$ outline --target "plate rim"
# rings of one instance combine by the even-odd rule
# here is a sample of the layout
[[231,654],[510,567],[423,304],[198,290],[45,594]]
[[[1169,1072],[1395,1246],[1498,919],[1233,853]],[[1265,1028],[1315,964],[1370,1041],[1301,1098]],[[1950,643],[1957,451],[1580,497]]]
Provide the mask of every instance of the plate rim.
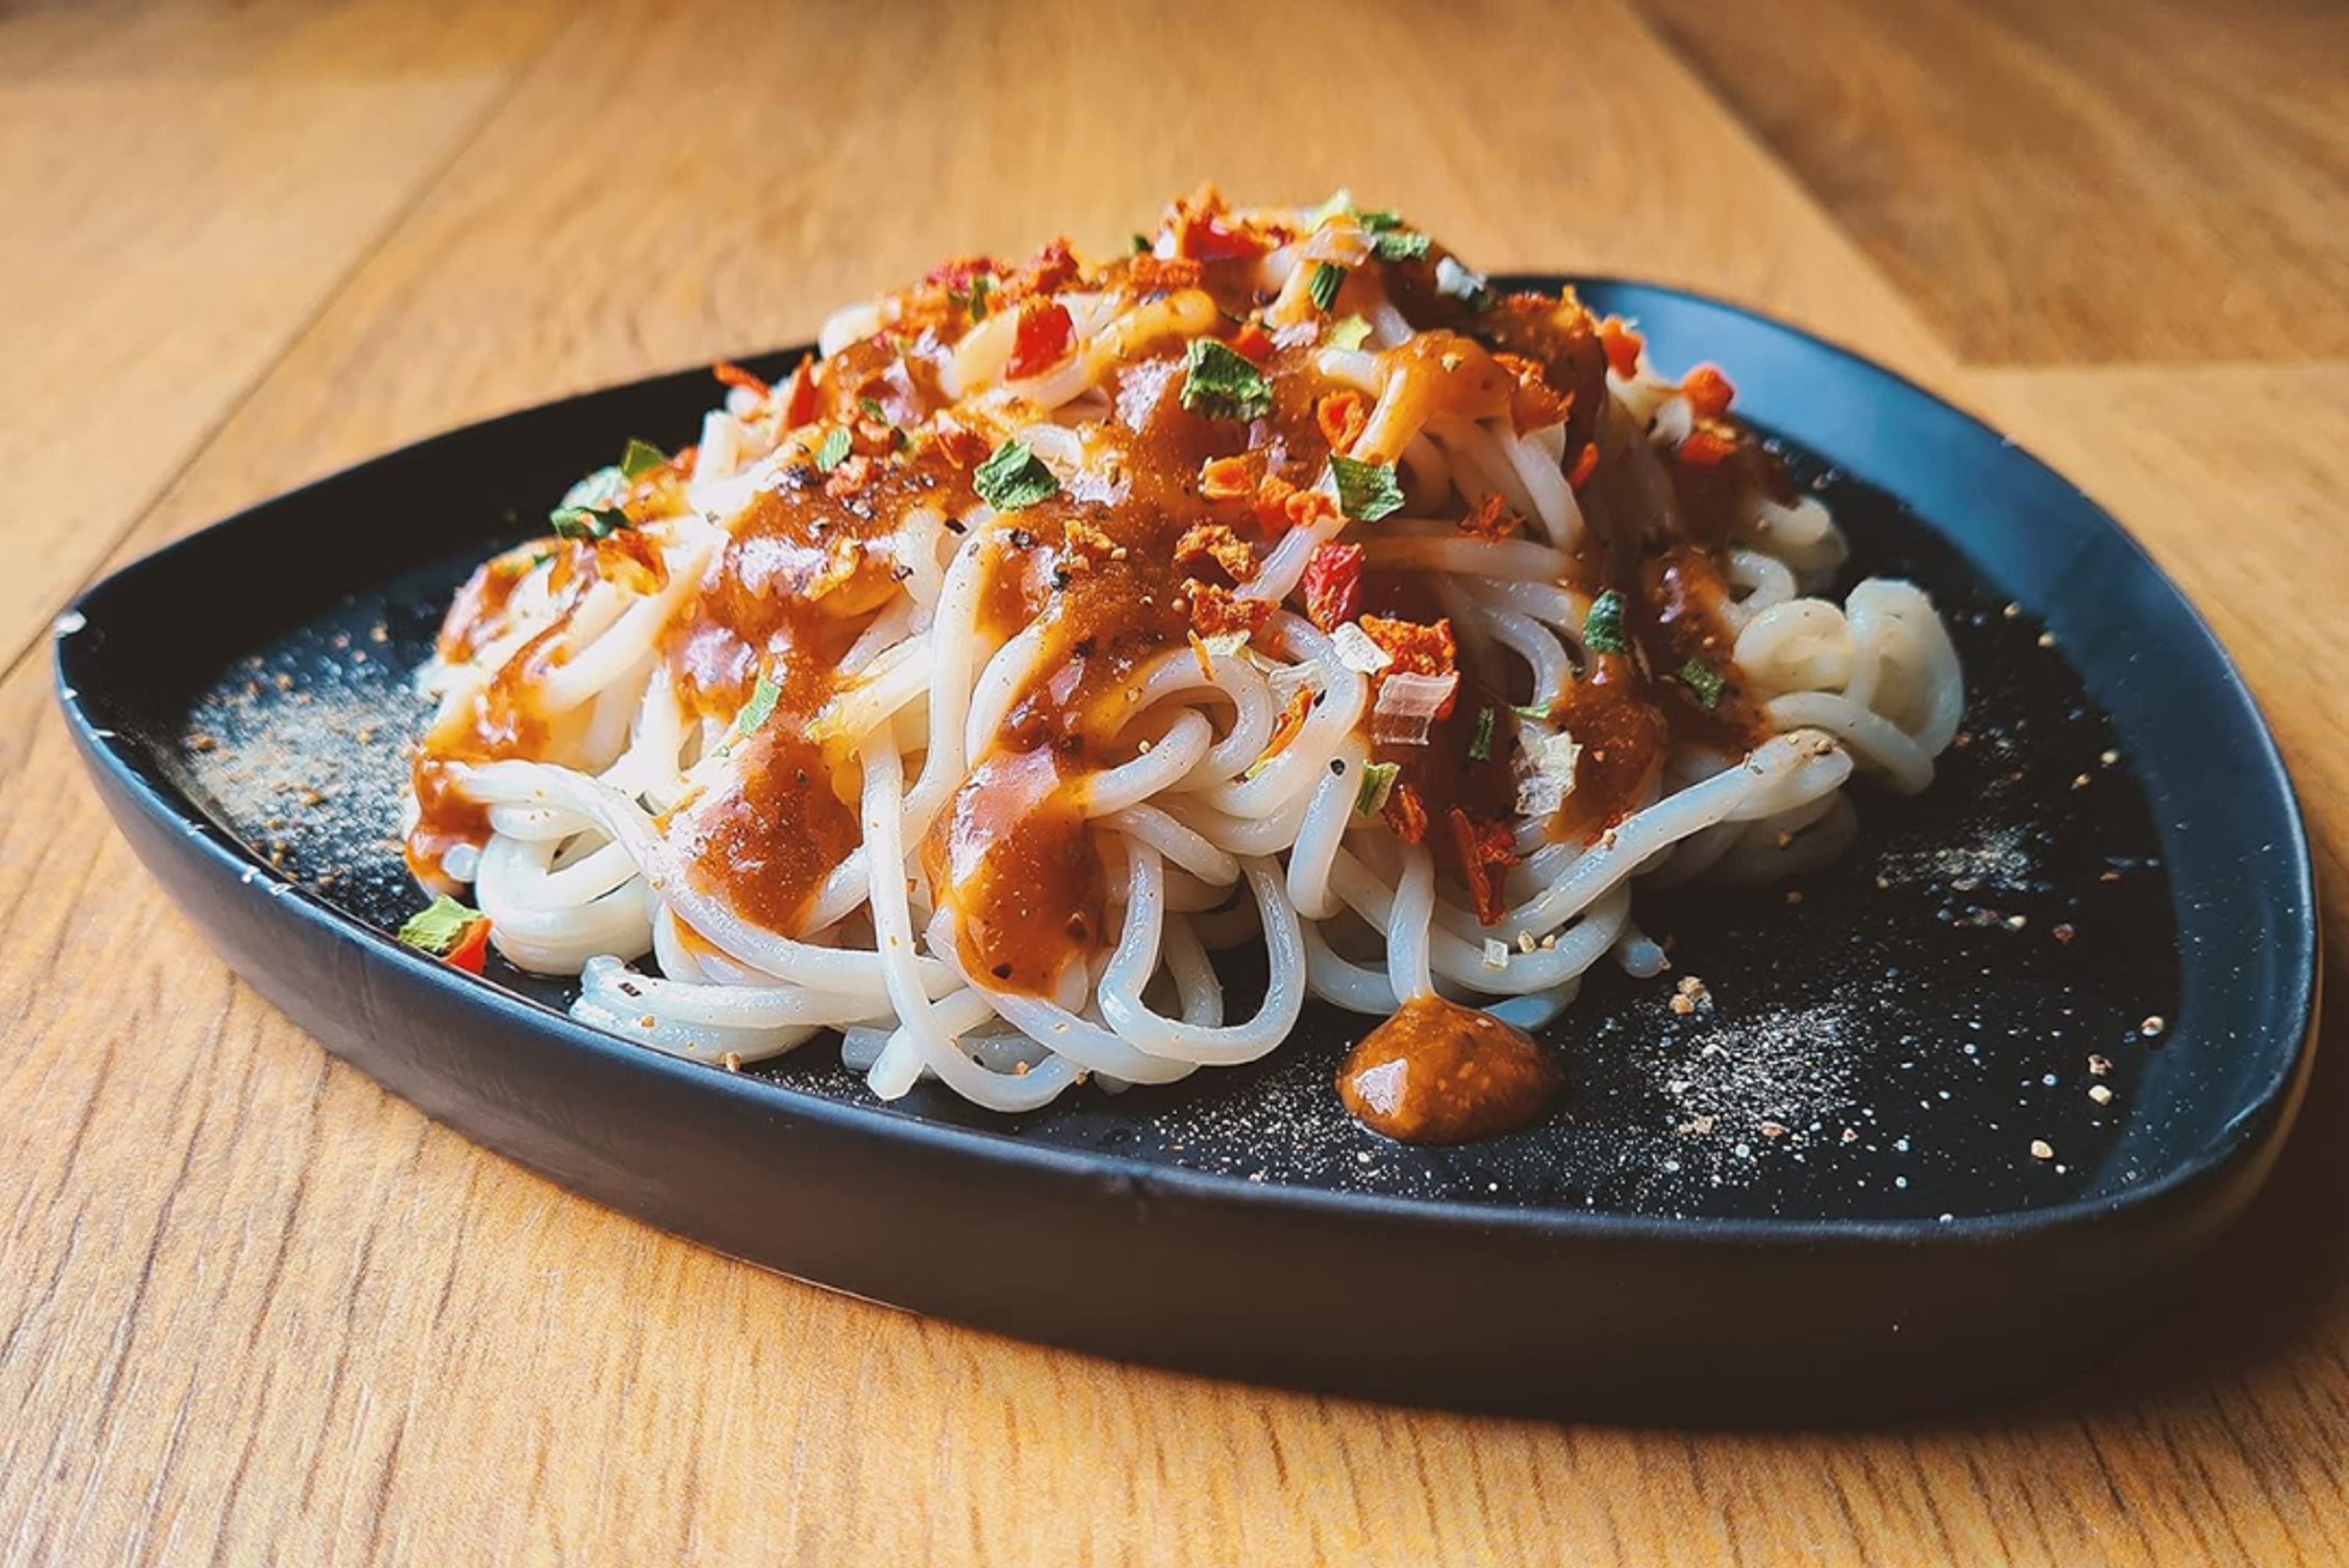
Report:
[[[1957,1250],[2036,1240],[2060,1231],[2164,1206],[2217,1180],[2287,1133],[2313,1059],[2322,993],[2322,933],[2311,846],[2292,778],[2259,701],[2199,608],[2123,523],[2079,486],[1982,417],[1850,347],[1760,310],[1693,289],[1609,274],[1512,271],[1492,274],[1495,284],[1655,294],[1737,316],[1917,402],[2055,483],[2123,544],[2181,611],[2257,737],[2252,764],[2266,805],[2280,809],[2288,877],[2276,878],[2292,935],[2274,1066],[2246,1105],[2193,1150],[2145,1181],[2114,1192],[1940,1220],[1661,1215],[1557,1207],[1518,1208],[1268,1181],[1027,1140],[1012,1130],[950,1124],[665,1055],[595,1030],[545,1004],[414,953],[268,866],[181,789],[149,778],[133,743],[97,724],[72,676],[73,636],[122,585],[210,548],[261,509],[290,503],[428,446],[505,420],[580,400],[707,372],[698,363],[499,411],[364,459],[253,503],[126,562],[80,590],[52,624],[52,686],[78,750],[157,823],[182,832],[254,897],[273,899],[330,936],[359,943],[458,1005],[555,1035],[623,1073],[642,1073],[801,1118],[846,1136],[910,1141],[930,1154],[1001,1165],[1033,1178],[1123,1182],[1156,1195],[1242,1209],[1413,1227],[1472,1225],[1516,1240],[1813,1250],[1884,1244]],[[793,358],[814,346],[796,344],[744,356],[751,362]]]

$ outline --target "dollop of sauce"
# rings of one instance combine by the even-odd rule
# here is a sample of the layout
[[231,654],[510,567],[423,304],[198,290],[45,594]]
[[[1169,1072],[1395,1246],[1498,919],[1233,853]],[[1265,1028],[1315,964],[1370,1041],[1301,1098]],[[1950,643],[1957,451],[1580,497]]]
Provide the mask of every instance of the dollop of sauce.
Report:
[[1349,1113],[1368,1129],[1402,1142],[1432,1145],[1464,1142],[1525,1127],[1543,1116],[1565,1087],[1566,1074],[1558,1063],[1522,1031],[1488,1015],[1432,995],[1413,998],[1356,1045],[1338,1071],[1337,1089]]

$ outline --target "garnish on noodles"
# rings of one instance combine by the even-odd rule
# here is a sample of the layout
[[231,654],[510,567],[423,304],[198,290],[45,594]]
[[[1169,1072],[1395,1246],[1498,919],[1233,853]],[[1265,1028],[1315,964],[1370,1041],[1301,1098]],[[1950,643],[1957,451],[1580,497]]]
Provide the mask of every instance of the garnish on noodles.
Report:
[[[1630,324],[1556,294],[1500,292],[1403,218],[1337,198],[1315,209],[1237,209],[1208,189],[1174,202],[1131,253],[1091,262],[1061,240],[1022,264],[969,256],[825,324],[819,356],[772,384],[728,364],[697,443],[673,455],[637,440],[559,500],[546,532],[485,563],[457,595],[421,685],[440,705],[415,758],[407,856],[428,890],[471,892],[495,950],[525,970],[581,976],[577,1016],[647,1046],[707,1061],[770,1057],[828,1030],[884,1099],[929,1078],[999,1111],[1037,1109],[1085,1079],[1158,1084],[1277,1050],[1310,997],[1382,1019],[1340,1075],[1347,1106],[1373,1129],[1418,1140],[1480,1136],[1537,1118],[1560,1080],[1528,1040],[1602,958],[1652,975],[1665,961],[1632,915],[1641,882],[1777,877],[1836,855],[1857,831],[1845,785],[1857,769],[1902,791],[1924,788],[1959,719],[1962,678],[1939,616],[1915,586],[1874,579],[1826,598],[1845,545],[1829,515],[1735,414],[1734,366],[1668,374]],[[1232,1016],[1211,953],[1244,944],[1267,952],[1269,984],[1247,1016]]]

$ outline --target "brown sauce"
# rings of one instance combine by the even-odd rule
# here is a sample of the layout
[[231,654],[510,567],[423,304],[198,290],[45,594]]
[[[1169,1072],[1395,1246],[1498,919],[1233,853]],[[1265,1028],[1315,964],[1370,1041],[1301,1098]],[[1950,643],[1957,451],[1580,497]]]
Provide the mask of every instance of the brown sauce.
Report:
[[856,788],[854,760],[830,757],[794,722],[770,722],[744,741],[739,787],[723,797],[705,800],[691,813],[696,830],[687,873],[701,890],[722,895],[736,911],[764,929],[790,935],[804,934],[808,910],[826,876],[861,844],[861,824],[853,796],[844,799],[839,791]]
[[1525,1127],[1543,1116],[1566,1085],[1565,1070],[1523,1032],[1484,1013],[1433,996],[1413,997],[1357,1044],[1338,1071],[1337,1090],[1349,1113],[1371,1130],[1406,1143],[1450,1145]]

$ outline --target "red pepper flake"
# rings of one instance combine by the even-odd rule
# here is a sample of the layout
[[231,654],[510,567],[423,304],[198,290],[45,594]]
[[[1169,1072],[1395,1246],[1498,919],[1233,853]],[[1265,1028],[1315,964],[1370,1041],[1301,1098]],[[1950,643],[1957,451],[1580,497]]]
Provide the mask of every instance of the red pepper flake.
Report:
[[1332,450],[1340,454],[1350,453],[1367,428],[1369,417],[1368,402],[1358,391],[1343,390],[1321,398],[1316,408],[1317,424]]
[[[1366,635],[1393,661],[1385,673],[1404,673],[1436,676],[1453,673],[1456,667],[1456,645],[1448,619],[1440,619],[1431,624],[1363,614],[1360,624]],[[1453,706],[1448,702],[1436,717],[1445,717]]]
[[1202,467],[1200,474],[1200,492],[1205,499],[1216,501],[1247,499],[1257,490],[1263,458],[1261,452],[1251,452],[1236,456],[1208,459]]
[[1073,325],[1068,310],[1056,301],[1030,299],[1019,307],[1014,348],[1005,367],[1005,378],[1014,380],[1031,378],[1049,370],[1069,356],[1073,346]]
[[1705,363],[1690,371],[1682,383],[1681,391],[1694,414],[1702,418],[1719,418],[1727,411],[1736,395],[1733,386],[1716,366]]
[[1258,525],[1268,536],[1277,537],[1291,527],[1309,528],[1337,516],[1336,500],[1325,490],[1299,489],[1277,476],[1267,475],[1257,485],[1254,511]]
[[950,415],[941,413],[932,427],[932,438],[950,463],[958,469],[971,469],[987,459],[993,449],[986,438],[962,425]]
[[1610,368],[1618,376],[1628,379],[1636,373],[1639,358],[1644,348],[1644,341],[1621,317],[1610,315],[1599,323],[1599,335]]
[[816,415],[816,393],[813,356],[803,356],[792,373],[783,402],[783,427],[788,429],[799,428],[811,422]]
[[1218,213],[1185,212],[1178,226],[1177,250],[1180,256],[1203,262],[1255,258],[1265,254],[1269,247],[1260,239],[1240,228],[1227,224]]
[[1574,401],[1571,393],[1561,393],[1548,385],[1539,362],[1510,353],[1497,353],[1492,357],[1516,378],[1517,386],[1511,401],[1512,425],[1518,435],[1563,423]]
[[1428,825],[1427,812],[1417,790],[1409,783],[1398,779],[1391,786],[1381,813],[1396,835],[1406,843],[1415,845],[1423,841]]
[[1454,840],[1480,925],[1497,925],[1506,912],[1502,885],[1507,869],[1516,863],[1513,835],[1506,824],[1489,820],[1479,826],[1459,807],[1450,809],[1449,818]]
[[1327,491],[1317,490],[1298,490],[1293,487],[1279,504],[1280,517],[1288,526],[1309,529],[1338,516],[1337,501]]
[[1677,459],[1687,466],[1708,468],[1716,466],[1729,459],[1737,449],[1734,438],[1712,429],[1699,428],[1685,438],[1677,449]]
[[1523,520],[1509,508],[1500,494],[1495,492],[1487,496],[1460,524],[1462,531],[1479,540],[1495,542],[1506,538],[1523,526]]
[[1365,549],[1358,544],[1319,544],[1309,558],[1300,582],[1308,619],[1326,633],[1355,618],[1361,607],[1361,578]]
[[1203,522],[1192,525],[1178,541],[1174,553],[1176,563],[1187,572],[1198,572],[1206,562],[1222,569],[1237,583],[1245,583],[1255,577],[1258,565],[1253,550],[1226,524]]
[[1127,273],[1127,283],[1138,294],[1169,293],[1199,286],[1203,276],[1203,269],[1200,262],[1187,258],[1160,259],[1154,254],[1144,253],[1132,258]]
[[728,387],[746,390],[763,402],[772,394],[768,383],[740,366],[722,359],[712,366],[712,374],[718,381]]
[[1035,296],[1050,295],[1066,287],[1081,275],[1081,268],[1066,238],[1062,236],[1047,244],[1028,265],[999,290],[999,298],[1007,305]]
[[1231,346],[1235,351],[1252,364],[1261,366],[1269,360],[1274,351],[1274,346],[1269,335],[1257,322],[1248,321],[1241,325],[1234,336]]
[[1586,443],[1568,477],[1570,487],[1578,492],[1583,489],[1595,470],[1599,459],[1599,450],[1595,442]]
[[1241,599],[1229,589],[1192,577],[1185,582],[1184,593],[1189,601],[1192,629],[1205,638],[1241,632],[1252,636],[1271,615],[1275,606],[1263,599]]
[[1268,473],[1257,485],[1254,511],[1258,524],[1268,535],[1276,536],[1284,531],[1291,525],[1286,509],[1288,499],[1299,492],[1295,485]]

